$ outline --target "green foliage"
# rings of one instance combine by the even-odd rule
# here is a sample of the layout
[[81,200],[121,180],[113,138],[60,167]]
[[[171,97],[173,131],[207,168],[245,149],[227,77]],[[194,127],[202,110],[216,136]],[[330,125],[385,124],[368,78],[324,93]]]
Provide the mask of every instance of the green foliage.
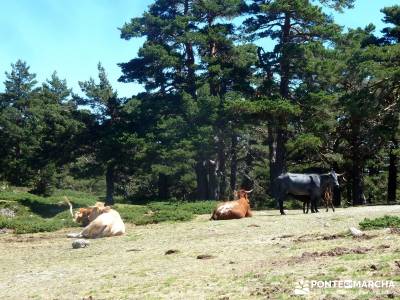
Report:
[[291,117],[299,115],[301,111],[299,106],[286,99],[264,99],[255,101],[247,105],[249,105],[254,113],[259,114],[266,116],[273,116],[277,118],[284,118],[288,119]]
[[385,14],[383,21],[390,24],[395,25],[390,27],[385,27],[382,31],[385,35],[386,42],[393,43],[399,43],[400,41],[400,7],[399,5],[395,5],[390,7],[386,7],[380,11]]
[[287,149],[290,156],[295,157],[300,157],[304,159],[314,154],[314,155],[318,153],[319,149],[322,145],[321,139],[311,134],[306,133],[297,135],[294,139],[289,140],[286,144]]
[[43,219],[36,217],[22,217],[24,218],[19,217],[11,219],[0,216],[0,227],[3,228],[12,229],[17,234],[31,233],[44,232],[48,232],[55,231],[67,226],[72,226],[72,222],[67,222],[56,220],[49,220]]
[[392,216],[386,215],[386,216],[378,218],[372,219],[366,218],[362,221],[359,224],[361,228],[362,229],[366,230],[375,229],[389,228],[391,227],[400,228],[400,217],[396,216]]
[[[175,204],[182,200],[226,198],[241,186],[256,187],[252,200],[255,207],[273,206],[273,179],[282,172],[334,168],[341,172],[345,171],[348,182],[341,191],[352,188],[351,197],[355,204],[360,204],[364,197],[375,204],[384,202],[383,196],[394,194],[397,173],[394,164],[399,153],[399,84],[400,80],[399,5],[383,8],[385,27],[382,37],[375,36],[373,24],[345,32],[333,19],[330,10],[340,11],[352,7],[354,0],[270,0],[154,0],[143,15],[132,19],[120,28],[122,39],[144,38],[136,57],[120,64],[122,74],[119,81],[142,83],[147,91],[128,98],[119,98],[102,65],[98,63],[98,78],[79,82],[84,97],[73,94],[66,81],[58,77],[56,72],[40,86],[26,63],[18,60],[6,74],[5,89],[0,98],[0,179],[26,188],[39,195],[50,196],[59,189],[69,188],[105,196],[110,204],[115,193],[118,201],[126,203],[131,199],[174,199],[171,203],[124,207],[125,218],[139,224],[171,220],[188,220],[201,205],[185,210],[185,203]],[[268,51],[258,47],[273,40],[274,47]],[[62,226],[44,222],[41,226]],[[35,208],[33,202],[23,202]],[[344,199],[350,194],[341,192]]]
[[77,108],[70,100],[71,91],[67,86],[65,80],[60,80],[54,72],[52,78],[46,81],[41,88],[35,88],[36,83],[34,79],[36,75],[29,72],[29,67],[19,60],[12,68],[11,74],[7,73],[6,90],[2,98],[4,102],[0,111],[0,143],[9,145],[1,150],[0,168],[8,171],[3,172],[2,176],[13,184],[31,186],[35,192],[45,195],[50,195],[55,184],[55,174],[60,170],[62,166],[71,161],[74,157],[78,147],[77,142],[77,137],[83,129],[83,125],[79,118]]

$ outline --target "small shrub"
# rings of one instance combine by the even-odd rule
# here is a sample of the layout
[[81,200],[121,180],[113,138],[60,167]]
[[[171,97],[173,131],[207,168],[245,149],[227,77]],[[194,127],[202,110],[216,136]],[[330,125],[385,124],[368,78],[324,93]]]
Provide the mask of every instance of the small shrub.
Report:
[[190,212],[194,214],[211,214],[217,204],[217,201],[197,201],[195,202],[180,202],[178,205],[179,209],[182,209],[186,211]]
[[13,229],[15,233],[20,234],[26,233],[49,232],[58,230],[64,227],[72,227],[77,225],[73,223],[71,219],[59,219],[55,218],[51,219],[44,219],[37,216],[27,216],[11,218],[0,216],[0,228],[4,228]]
[[113,206],[120,214],[123,220],[126,222],[132,223],[136,225],[142,225],[154,223],[154,221],[151,214],[147,214],[149,213],[149,208],[145,206],[137,205],[117,204]]
[[366,218],[362,221],[359,224],[361,229],[367,229],[365,230],[372,229],[379,229],[384,228],[395,227],[399,228],[400,226],[400,217],[396,216],[390,216],[386,215],[383,217],[381,217],[373,219]]
[[152,217],[154,223],[169,221],[186,221],[190,220],[194,217],[194,213],[188,210],[189,206],[185,211],[184,206],[178,202],[174,203],[162,202],[158,202],[154,203],[151,203],[146,206],[154,213]]
[[194,214],[190,212],[182,210],[172,208],[170,209],[161,210],[155,213],[153,217],[154,222],[157,223],[168,221],[187,221],[191,220],[194,216]]

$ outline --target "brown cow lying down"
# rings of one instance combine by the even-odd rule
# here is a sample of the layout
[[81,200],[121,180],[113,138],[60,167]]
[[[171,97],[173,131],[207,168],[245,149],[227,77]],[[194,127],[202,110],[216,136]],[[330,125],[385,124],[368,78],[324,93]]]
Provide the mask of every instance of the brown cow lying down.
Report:
[[210,220],[220,220],[237,219],[245,217],[251,217],[252,215],[249,202],[248,195],[251,191],[246,191],[242,189],[238,193],[239,199],[234,201],[228,201],[218,204],[211,217]]
[[70,212],[75,222],[82,223],[82,225],[86,227],[79,233],[73,233],[66,235],[69,237],[77,238],[81,237],[86,238],[95,238],[115,236],[121,235],[125,233],[125,226],[119,214],[116,210],[112,209],[108,206],[104,206],[104,203],[98,202],[93,206],[86,208],[81,208],[73,214],[72,205],[65,196],[65,201],[69,204],[70,208]]

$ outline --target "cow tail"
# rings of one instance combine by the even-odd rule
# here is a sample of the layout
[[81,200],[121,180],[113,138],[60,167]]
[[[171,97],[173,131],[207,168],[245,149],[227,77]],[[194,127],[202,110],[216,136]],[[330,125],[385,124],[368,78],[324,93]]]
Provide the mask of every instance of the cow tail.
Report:
[[65,202],[69,205],[70,215],[71,213],[72,218],[74,218],[73,209],[72,205],[68,198],[65,196],[64,197]]

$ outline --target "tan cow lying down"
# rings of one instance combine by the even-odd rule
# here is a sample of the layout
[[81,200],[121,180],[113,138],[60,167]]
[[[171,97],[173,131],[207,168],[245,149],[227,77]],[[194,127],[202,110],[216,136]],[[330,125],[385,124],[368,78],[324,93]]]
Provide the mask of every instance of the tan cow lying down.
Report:
[[211,220],[220,220],[237,219],[245,217],[251,217],[252,215],[249,202],[248,195],[251,191],[246,191],[242,189],[238,193],[239,199],[234,201],[228,201],[218,204],[217,208],[214,211],[210,219]]
[[104,206],[104,203],[98,202],[93,206],[86,208],[81,208],[73,214],[72,205],[65,196],[65,201],[69,204],[70,208],[70,212],[74,220],[79,223],[86,227],[79,233],[73,233],[66,235],[69,237],[77,238],[81,237],[86,238],[95,238],[115,236],[121,235],[125,233],[125,226],[119,214],[116,210],[112,209],[108,206]]

